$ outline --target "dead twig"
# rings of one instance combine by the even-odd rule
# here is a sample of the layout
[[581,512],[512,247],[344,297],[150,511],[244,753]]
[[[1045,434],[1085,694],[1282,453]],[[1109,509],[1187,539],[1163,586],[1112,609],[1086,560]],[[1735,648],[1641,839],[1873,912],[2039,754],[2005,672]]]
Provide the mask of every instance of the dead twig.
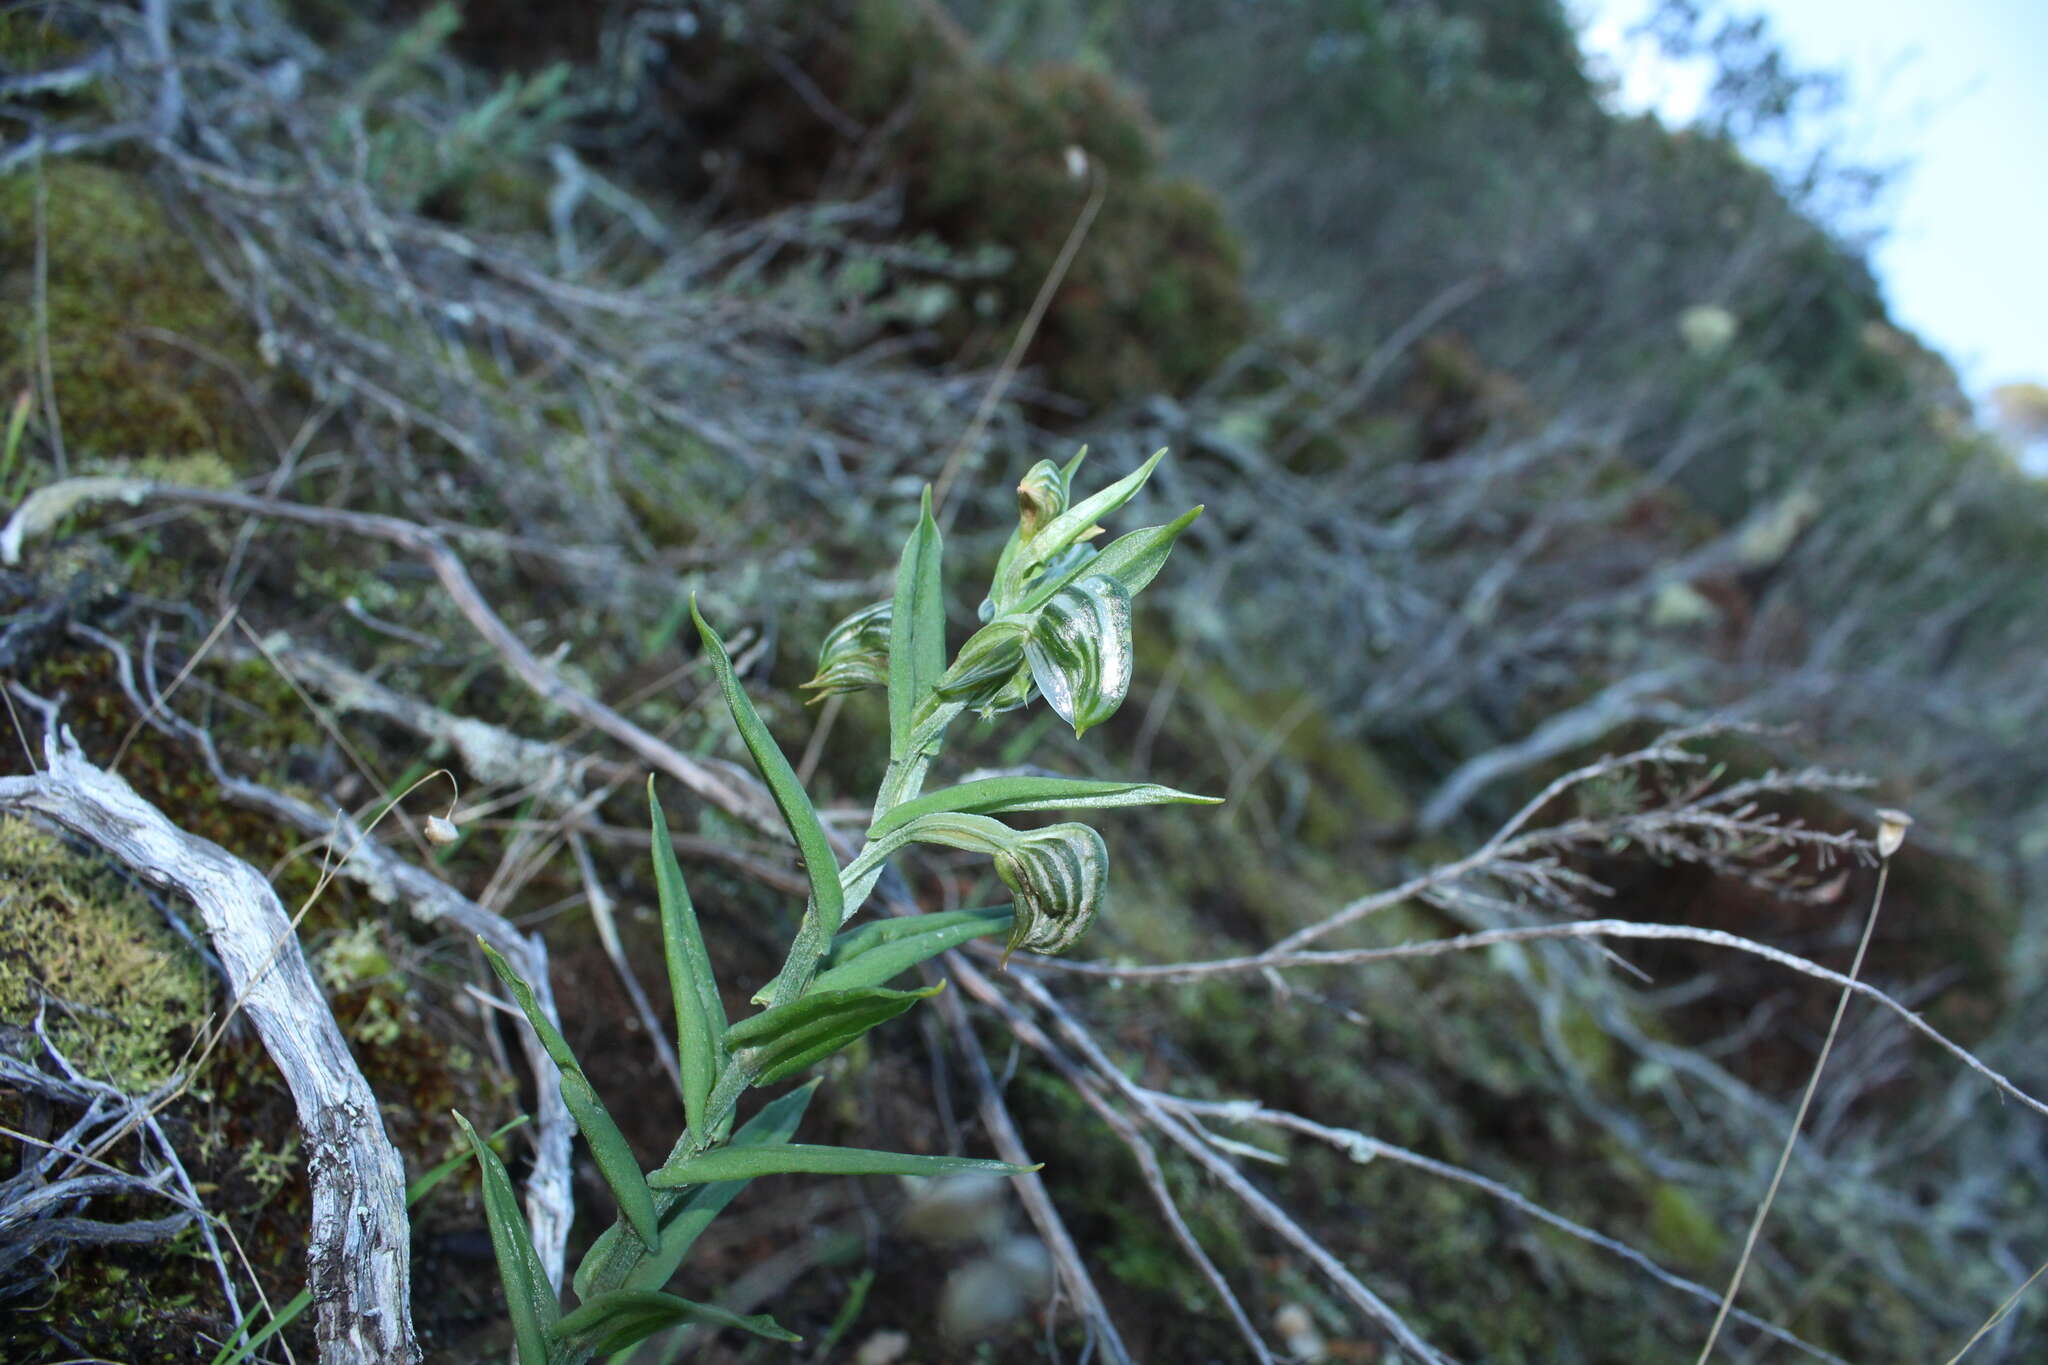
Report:
[[297,944],[286,912],[260,873],[218,847],[180,831],[118,778],[90,764],[66,734],[45,739],[45,772],[31,777],[0,778],[0,808],[37,812],[103,847],[146,880],[185,895],[198,907],[230,983],[292,1090],[313,1176],[308,1278],[318,1307],[317,1333],[326,1365],[379,1365],[419,1359],[410,1318],[410,1260],[402,1162],[384,1131],[377,1101],[356,1065]]

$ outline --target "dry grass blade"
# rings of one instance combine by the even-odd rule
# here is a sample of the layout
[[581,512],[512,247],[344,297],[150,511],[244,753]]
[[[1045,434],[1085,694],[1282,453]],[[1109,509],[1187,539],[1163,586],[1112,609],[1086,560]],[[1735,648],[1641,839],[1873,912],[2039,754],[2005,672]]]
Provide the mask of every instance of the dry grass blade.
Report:
[[1889,856],[1881,866],[1871,908],[1851,966],[1821,1048],[1799,1102],[1766,1192],[1746,1233],[1743,1248],[1707,1338],[1698,1357],[1700,1365],[1710,1359],[1723,1326],[1736,1299],[1762,1229],[1781,1184],[1829,1056],[1833,1050],[1847,1006],[1861,971],[1882,905],[1890,868]]

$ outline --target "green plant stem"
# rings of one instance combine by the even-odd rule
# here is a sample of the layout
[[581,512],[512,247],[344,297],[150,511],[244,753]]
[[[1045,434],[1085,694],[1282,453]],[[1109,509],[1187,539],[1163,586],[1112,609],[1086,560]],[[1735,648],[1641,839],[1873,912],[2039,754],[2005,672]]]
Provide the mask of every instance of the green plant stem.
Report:
[[920,792],[931,763],[937,756],[947,728],[966,709],[963,702],[935,700],[927,703],[931,708],[917,720],[903,756],[890,762],[878,790],[871,820],[878,820],[897,805],[916,797]]
[[[919,795],[930,766],[940,750],[946,730],[965,708],[964,702],[938,701],[915,722],[904,756],[890,762],[876,796],[872,819],[880,819],[889,809]],[[815,976],[840,925],[826,927],[812,908],[808,906],[784,964],[774,979],[757,998],[774,1007],[799,998]],[[843,915],[849,920],[863,902],[880,872],[879,862],[889,851],[870,839],[840,874],[848,893]]]

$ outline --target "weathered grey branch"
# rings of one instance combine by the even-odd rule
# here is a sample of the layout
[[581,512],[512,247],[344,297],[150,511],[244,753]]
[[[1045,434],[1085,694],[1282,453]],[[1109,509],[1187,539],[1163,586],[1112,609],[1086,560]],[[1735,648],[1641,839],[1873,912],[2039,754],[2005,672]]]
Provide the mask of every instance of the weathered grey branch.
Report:
[[1268,951],[1236,958],[1132,967],[1048,959],[1036,965],[1055,971],[1122,979],[1179,980],[1251,972],[1261,973],[1309,967],[1351,965],[1429,957],[1499,945],[1554,940],[1611,938],[1694,942],[1744,952],[1868,998],[1901,1018],[1906,1024],[1991,1083],[1999,1092],[2048,1117],[2048,1105],[2024,1090],[1887,993],[1791,953],[1724,931],[1665,924],[1600,919],[1482,931],[1380,948],[1292,952]]
[[1675,709],[1658,698],[1682,681],[1694,670],[1674,668],[1628,677],[1585,702],[1548,719],[1530,735],[1468,759],[1447,777],[1419,810],[1416,826],[1425,834],[1438,832],[1460,814],[1480,790],[1504,777],[1521,772],[1596,741],[1620,725],[1649,717],[1665,718]]
[[45,740],[46,771],[33,776],[0,778],[0,808],[38,813],[95,842],[150,883],[177,891],[197,905],[233,989],[291,1089],[304,1135],[313,1193],[308,1276],[318,1311],[316,1329],[324,1365],[386,1365],[419,1360],[410,1317],[410,1263],[402,1162],[384,1129],[376,1100],[356,1064],[298,946],[290,919],[263,875],[214,844],[181,831],[122,780],[87,761],[67,732]]
[[[343,812],[326,813],[309,804],[234,774],[225,767],[209,734],[160,704],[152,675],[148,701],[138,687],[130,654],[120,642],[90,627],[74,624],[73,631],[109,650],[123,691],[148,724],[185,740],[198,752],[212,777],[231,800],[294,826],[304,834],[327,842],[334,852],[337,874],[358,882],[381,904],[403,900],[422,922],[446,921],[491,943],[532,986],[538,1006],[549,1020],[558,1022],[543,939],[520,934],[509,922],[466,897],[430,872],[396,856]],[[567,1237],[573,1217],[570,1165],[574,1127],[559,1090],[559,1071],[532,1029],[519,1029],[522,1051],[535,1079],[537,1111],[532,1129],[536,1152],[527,1183],[526,1208],[536,1250],[552,1285],[561,1285]]]

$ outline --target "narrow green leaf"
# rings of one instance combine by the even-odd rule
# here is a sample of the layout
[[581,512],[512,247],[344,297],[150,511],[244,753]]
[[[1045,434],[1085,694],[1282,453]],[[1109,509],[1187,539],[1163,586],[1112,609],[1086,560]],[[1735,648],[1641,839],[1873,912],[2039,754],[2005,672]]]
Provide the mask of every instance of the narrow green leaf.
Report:
[[849,1288],[848,1294],[817,1347],[817,1358],[822,1360],[838,1345],[859,1318],[876,1279],[876,1271],[870,1266],[864,1268]]
[[925,1176],[969,1172],[1020,1176],[1040,1169],[1039,1165],[1020,1166],[993,1160],[905,1154],[823,1145],[791,1144],[776,1147],[745,1149],[730,1147],[710,1150],[654,1173],[653,1182],[666,1188],[719,1180],[748,1179],[777,1174],[873,1175],[910,1175]]
[[508,988],[561,1073],[560,1091],[619,1207],[649,1250],[658,1244],[659,1228],[653,1197],[629,1144],[590,1084],[565,1038],[540,1010],[530,987],[488,943],[479,938],[491,966]]
[[[812,991],[834,991],[881,985],[930,958],[973,939],[1010,931],[1015,917],[1010,906],[879,920],[839,939],[828,961],[832,964],[813,982]],[[860,942],[863,935],[874,936]]]
[[928,933],[972,924],[985,925],[1002,921],[1011,914],[1011,906],[999,905],[917,915],[883,917],[840,935],[835,939],[825,964],[827,968],[837,970],[872,952],[909,939],[919,938]]
[[[746,1179],[706,1183],[690,1189],[680,1208],[664,1223],[660,1248],[646,1257],[625,1277],[622,1289],[660,1289],[672,1278],[698,1237],[747,1185]],[[817,1087],[815,1080],[772,1100],[734,1133],[727,1148],[767,1147],[786,1144],[795,1133]],[[616,1225],[602,1236],[576,1272],[576,1287],[579,1298],[588,1298],[586,1270],[600,1263],[599,1254],[608,1238],[617,1239]]]
[[705,1111],[724,1049],[725,1014],[689,892],[678,863],[651,775],[648,786],[654,863],[668,976],[676,1019],[677,1051],[687,1125],[701,1135],[707,1116]]
[[735,1023],[727,1036],[733,1056],[757,1086],[774,1083],[840,1050],[874,1027],[896,1017],[941,988],[935,986],[919,991],[894,991],[877,987],[813,992]]
[[[464,1164],[472,1160],[472,1152],[460,1151],[424,1172],[407,1186],[406,1201],[408,1209],[416,1206],[429,1194]],[[530,1117],[522,1114],[500,1126],[485,1141],[492,1142],[530,1121]]]
[[890,622],[888,689],[890,725],[890,759],[894,761],[904,759],[916,711],[946,668],[945,629],[942,590],[942,543],[932,512],[930,488],[924,491],[919,521],[905,545],[899,563]]
[[1162,570],[1179,535],[1201,515],[1205,508],[1200,504],[1172,522],[1131,531],[1092,556],[1068,566],[1063,572],[1049,573],[1032,585],[1028,598],[1019,608],[1025,611],[1044,602],[1083,574],[1108,576],[1119,581],[1133,598]]
[[519,1365],[551,1365],[547,1332],[560,1317],[559,1302],[545,1275],[504,1164],[460,1113],[454,1114],[479,1164],[488,1228],[507,1303]]
[[[266,1325],[252,1336],[246,1335],[257,1314],[265,1310],[261,1304],[252,1307],[238,1326],[235,1333],[211,1361],[210,1365],[241,1365],[252,1358],[261,1346],[307,1311],[313,1302],[310,1290],[301,1290],[275,1312]],[[472,1158],[465,1152],[458,1160],[466,1161]]]
[[577,1349],[606,1353],[621,1351],[664,1329],[686,1324],[697,1324],[742,1330],[768,1339],[793,1343],[803,1340],[765,1315],[742,1316],[722,1308],[655,1291],[619,1290],[598,1296],[561,1319],[554,1329],[555,1338]]
[[721,638],[699,613],[693,599],[691,612],[737,728],[797,845],[809,879],[813,909],[827,938],[839,928],[842,910],[839,870],[824,828],[790,765],[738,682]]
[[877,840],[922,816],[939,812],[960,812],[991,815],[1030,811],[1118,807],[1172,803],[1221,804],[1221,798],[1201,796],[1154,784],[1020,775],[977,779],[925,795],[892,808],[868,830],[868,839]]

